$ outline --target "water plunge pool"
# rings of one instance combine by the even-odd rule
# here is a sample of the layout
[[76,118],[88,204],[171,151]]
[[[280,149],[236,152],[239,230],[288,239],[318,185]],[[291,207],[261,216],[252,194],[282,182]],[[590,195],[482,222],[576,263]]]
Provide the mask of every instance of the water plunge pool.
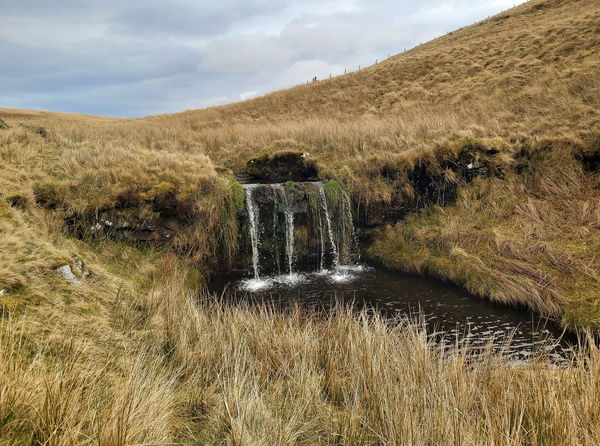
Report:
[[387,318],[412,317],[424,322],[429,333],[438,340],[458,345],[467,344],[475,348],[492,345],[506,349],[514,358],[525,359],[543,350],[556,359],[566,356],[569,345],[558,326],[523,308],[512,308],[472,296],[457,286],[436,280],[394,272],[378,267],[359,265],[360,252],[354,226],[351,200],[341,185],[335,181],[294,183],[244,184],[245,211],[240,222],[240,275],[216,277],[210,284],[212,291],[232,299],[243,299],[282,306],[297,304],[324,311],[334,308],[336,303],[351,304],[353,308],[377,311]]
[[272,276],[259,279],[235,276],[223,276],[215,278],[210,285],[211,290],[231,300],[240,299],[256,303],[265,303],[283,307],[298,304],[317,310],[327,311],[337,303],[351,304],[357,309],[373,309],[388,318],[406,317],[419,318],[425,322],[429,333],[447,343],[467,343],[475,348],[484,347],[492,342],[499,348],[503,348],[510,337],[510,345],[507,350],[508,354],[515,359],[527,359],[541,350],[547,350],[550,357],[558,360],[566,356],[572,345],[564,336],[561,329],[553,322],[543,318],[526,309],[510,307],[472,296],[457,286],[437,280],[390,271],[383,267],[359,266],[341,266],[335,269],[304,273],[297,273]]

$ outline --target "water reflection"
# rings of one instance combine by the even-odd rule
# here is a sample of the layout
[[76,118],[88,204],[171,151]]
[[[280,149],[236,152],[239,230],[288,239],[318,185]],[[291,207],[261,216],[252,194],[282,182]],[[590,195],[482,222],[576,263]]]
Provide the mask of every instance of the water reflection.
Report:
[[254,301],[282,304],[296,303],[325,310],[332,308],[336,302],[350,303],[360,308],[372,308],[390,318],[410,316],[422,318],[426,323],[429,331],[437,340],[456,345],[468,344],[477,348],[489,348],[491,341],[498,349],[505,348],[508,341],[507,355],[520,359],[526,359],[544,350],[550,357],[561,358],[571,346],[557,325],[523,308],[514,308],[492,303],[484,299],[471,296],[457,286],[440,281],[407,275],[382,269],[365,266],[340,266],[333,269],[304,274],[297,273],[257,280],[222,277],[211,284],[213,291],[221,292],[226,286],[229,295]]

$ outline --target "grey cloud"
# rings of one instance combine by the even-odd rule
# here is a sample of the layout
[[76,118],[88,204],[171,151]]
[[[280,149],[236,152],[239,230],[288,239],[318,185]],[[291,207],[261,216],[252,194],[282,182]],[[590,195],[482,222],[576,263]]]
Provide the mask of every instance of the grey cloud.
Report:
[[236,23],[261,14],[271,14],[285,7],[285,2],[260,0],[224,2],[220,1],[204,2],[194,2],[178,1],[170,3],[166,9],[163,2],[155,2],[145,3],[134,6],[108,19],[114,24],[114,30],[122,33],[140,35],[181,35],[191,37],[219,36],[224,34]]
[[303,82],[315,76],[320,78],[368,64],[462,25],[466,25],[513,5],[511,0],[426,0],[419,2],[404,0],[234,0],[226,1],[148,0],[141,2],[78,0],[21,0],[4,5],[0,25],[0,106],[32,108],[126,116],[134,116],[176,111],[234,101]]

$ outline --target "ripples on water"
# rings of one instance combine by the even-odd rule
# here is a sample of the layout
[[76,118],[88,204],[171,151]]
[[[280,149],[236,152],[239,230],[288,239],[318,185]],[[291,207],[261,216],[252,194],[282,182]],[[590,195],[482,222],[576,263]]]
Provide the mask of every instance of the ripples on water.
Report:
[[523,308],[515,308],[497,304],[470,295],[457,286],[431,279],[407,275],[362,265],[355,265],[308,273],[296,273],[258,279],[241,279],[222,277],[212,283],[211,288],[218,292],[229,289],[229,294],[255,301],[282,304],[296,303],[325,310],[332,308],[338,302],[352,304],[359,308],[373,308],[388,318],[413,317],[425,321],[429,332],[436,340],[453,345],[468,345],[474,348],[487,348],[492,344],[498,349],[504,349],[507,355],[515,359],[525,359],[542,352],[548,357],[558,360],[567,357],[571,347],[556,324],[540,317]]

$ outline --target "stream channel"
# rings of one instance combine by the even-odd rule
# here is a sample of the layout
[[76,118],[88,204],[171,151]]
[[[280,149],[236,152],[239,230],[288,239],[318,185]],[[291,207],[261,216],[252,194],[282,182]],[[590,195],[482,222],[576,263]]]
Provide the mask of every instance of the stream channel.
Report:
[[337,303],[351,304],[354,308],[378,312],[388,319],[407,317],[426,324],[427,332],[438,341],[481,348],[492,345],[496,349],[503,349],[512,359],[523,360],[542,352],[557,360],[567,357],[574,341],[554,323],[522,307],[510,307],[472,296],[457,286],[434,279],[400,273],[361,262],[353,226],[350,200],[345,192],[319,182],[287,184],[250,184],[244,186],[246,211],[241,226],[241,252],[246,254],[242,273],[217,276],[210,283],[211,290],[227,299],[273,304],[277,307],[298,304],[321,311],[328,311]]

